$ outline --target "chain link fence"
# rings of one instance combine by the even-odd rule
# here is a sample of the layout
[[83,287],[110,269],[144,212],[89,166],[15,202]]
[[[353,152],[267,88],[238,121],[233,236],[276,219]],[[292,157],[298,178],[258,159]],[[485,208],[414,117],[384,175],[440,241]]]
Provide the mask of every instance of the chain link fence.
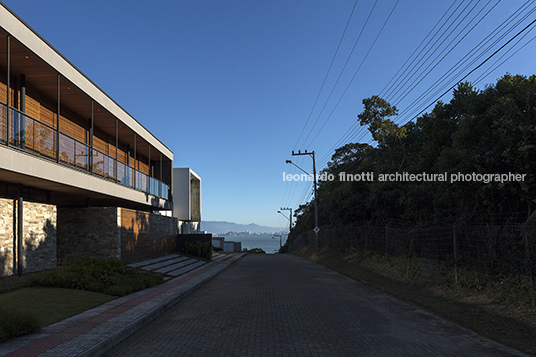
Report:
[[[518,276],[529,282],[530,294],[534,300],[533,278],[536,273],[536,266],[533,261],[536,255],[536,215],[532,215],[526,222],[519,224],[506,223],[500,224],[486,224],[482,223],[466,224],[456,223],[423,227],[396,222],[383,226],[376,226],[366,223],[332,227],[321,227],[318,237],[319,247],[328,247],[344,251],[355,249],[372,251],[387,257],[407,257],[408,267],[416,262],[421,270],[431,270],[438,265],[444,269],[453,269],[456,281],[459,269],[463,269],[487,274],[494,277],[501,276]],[[293,240],[291,250],[297,249],[304,244],[314,245],[316,241],[315,232],[309,231]]]

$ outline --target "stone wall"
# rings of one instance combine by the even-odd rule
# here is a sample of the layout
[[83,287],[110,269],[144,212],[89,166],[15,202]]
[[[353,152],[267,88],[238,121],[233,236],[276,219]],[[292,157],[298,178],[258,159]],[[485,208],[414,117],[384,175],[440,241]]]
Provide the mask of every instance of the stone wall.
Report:
[[23,207],[23,241],[23,256],[24,272],[32,272],[45,270],[57,267],[57,253],[56,249],[57,237],[57,208],[53,205],[38,203],[24,202]]
[[[39,271],[53,268],[66,259],[66,255],[71,254],[78,257],[85,255],[95,258],[108,257],[118,257],[126,263],[170,254],[177,251],[178,222],[175,218],[144,212],[113,207],[69,208],[30,202],[24,202],[23,239],[23,272]],[[16,249],[16,201],[12,199],[0,199],[0,276],[8,276],[17,274]]]
[[61,207],[58,210],[58,234],[57,245],[58,259],[61,263],[69,253],[77,257],[85,255],[93,258],[110,257],[114,257],[121,258],[120,228],[121,222],[121,209],[114,207],[69,208]]
[[[57,262],[56,257],[56,246],[57,234],[56,230],[57,222],[57,212],[56,207],[52,205],[30,202],[23,202],[23,244],[22,248],[23,254],[23,272],[30,272],[50,269],[56,267]],[[18,217],[17,216],[16,201],[12,199],[0,199],[0,276],[7,276],[17,274],[17,264],[16,259],[17,243],[16,230]]]
[[14,223],[13,218],[14,200],[4,199],[0,199],[0,276],[8,276],[16,273],[16,264],[14,257],[16,244],[14,240],[13,227]]
[[145,212],[126,209],[121,209],[121,258],[125,263],[144,260],[150,258],[158,257],[173,253],[177,251],[177,245],[178,223],[176,218]]

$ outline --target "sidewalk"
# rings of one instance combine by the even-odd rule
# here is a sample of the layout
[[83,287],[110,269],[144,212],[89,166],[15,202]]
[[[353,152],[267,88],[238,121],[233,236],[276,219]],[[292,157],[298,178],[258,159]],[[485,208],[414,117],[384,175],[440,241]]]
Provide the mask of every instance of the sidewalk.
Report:
[[44,328],[38,333],[20,337],[0,344],[0,356],[22,356],[26,357],[37,356],[45,357],[70,356],[100,356],[139,329],[166,311],[181,299],[195,290],[243,256],[245,253],[236,253],[229,255],[215,254],[212,262],[206,263],[178,256],[170,256],[139,263],[133,265],[149,270],[159,270],[175,277],[158,286],[131,294],[114,300],[85,312]]

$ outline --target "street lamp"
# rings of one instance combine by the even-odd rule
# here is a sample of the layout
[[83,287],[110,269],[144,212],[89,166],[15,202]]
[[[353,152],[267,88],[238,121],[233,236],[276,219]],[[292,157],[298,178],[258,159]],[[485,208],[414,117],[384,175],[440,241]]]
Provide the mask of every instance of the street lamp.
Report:
[[[314,231],[315,235],[316,247],[318,247],[318,234],[319,230],[318,223],[318,212],[317,189],[317,180],[315,160],[315,151],[308,153],[306,149],[302,154],[300,150],[297,154],[292,150],[292,156],[304,155],[308,155],[312,157],[313,163],[313,175],[314,197],[314,202],[315,222],[315,226]],[[311,175],[295,164],[290,160],[286,160],[286,163],[292,164],[302,171],[308,175]]]
[[290,237],[290,233],[292,226],[292,208],[279,208],[282,210],[289,210],[290,212],[290,218],[285,216],[281,211],[277,211],[278,213],[282,215],[287,219],[289,220],[289,233],[287,237],[288,248],[288,252],[289,254],[291,250]]
[[281,252],[282,244],[282,236],[279,234],[275,234],[273,238],[272,236],[272,239],[276,239],[274,238],[278,236],[279,238],[280,246],[280,250]]
[[288,164],[292,164],[293,165],[303,172],[309,176],[310,174],[294,163],[290,160],[286,160],[287,165]]

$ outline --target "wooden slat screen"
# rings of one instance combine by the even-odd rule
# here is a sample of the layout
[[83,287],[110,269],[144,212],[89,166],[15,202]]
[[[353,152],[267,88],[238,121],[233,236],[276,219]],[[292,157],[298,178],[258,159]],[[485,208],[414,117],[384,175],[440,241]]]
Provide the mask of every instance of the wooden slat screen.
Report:
[[10,94],[9,92],[10,97],[10,101],[9,105],[13,107],[14,108],[19,109],[19,93],[17,89],[17,77],[12,74],[10,77],[11,79]]
[[139,162],[139,166],[138,170],[143,173],[147,175],[149,175],[149,168],[148,164],[143,162]]
[[118,148],[117,155],[117,160],[121,162],[126,164],[126,159],[127,157],[126,152],[121,146]]
[[32,93],[31,96],[27,91],[27,94],[25,100],[25,113],[35,119],[40,120],[40,112],[41,106],[39,102],[39,96],[36,92],[36,94]]
[[27,85],[25,103],[25,112],[30,116],[54,128],[56,127],[56,119],[57,115],[55,107],[56,105],[53,101],[41,96],[39,92],[30,85]]
[[[52,99],[40,93],[32,84],[27,82],[25,104],[25,112],[29,118],[25,122],[25,148],[44,155],[55,157],[56,134],[54,130],[57,126],[57,103]],[[89,146],[89,119],[81,118],[67,109],[62,109],[60,119],[60,131],[65,134]],[[96,127],[93,139],[93,147],[97,150],[125,164],[127,163],[128,153],[126,144],[120,143],[116,155],[115,138],[100,132]],[[137,152],[135,161],[133,151],[130,155],[129,166],[145,174],[150,176],[150,167],[147,157]],[[11,75],[10,103],[12,107],[19,108],[20,94],[17,89],[18,75]],[[5,69],[0,68],[0,102],[5,103],[7,99],[6,90],[7,75]]]
[[74,121],[67,118],[60,114],[60,131],[83,143],[87,144],[88,130],[78,123],[74,122]]
[[7,99],[7,94],[5,81],[6,80],[1,77],[0,78],[0,100],[2,103],[6,103]]
[[104,140],[94,135],[93,138],[93,145],[94,149],[98,150],[103,153],[107,155],[109,155],[109,147],[108,143]]
[[[6,89],[7,85],[7,73],[6,68],[0,67],[0,101],[6,104],[7,100],[7,93]],[[18,92],[14,89],[17,85],[17,81],[13,74],[11,76],[11,80],[10,97],[10,101],[9,105],[15,108],[18,108]]]
[[136,169],[141,172],[147,175],[149,175],[149,167],[147,163],[148,161],[148,159],[142,155],[138,154],[137,153],[137,158]]
[[56,103],[42,95],[35,89],[28,84],[26,92],[26,113],[36,119],[56,129],[57,123],[57,112]]
[[40,111],[39,120],[42,122],[55,128],[57,127],[56,122],[57,113],[56,113],[50,109],[42,105],[41,104]]

